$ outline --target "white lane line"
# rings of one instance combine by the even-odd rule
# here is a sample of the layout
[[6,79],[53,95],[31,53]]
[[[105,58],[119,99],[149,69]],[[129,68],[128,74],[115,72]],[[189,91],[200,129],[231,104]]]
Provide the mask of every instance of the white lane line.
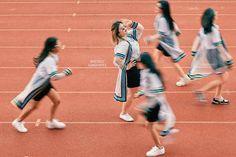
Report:
[[[139,4],[144,4],[142,3],[146,4],[149,3],[154,4],[157,2],[153,0],[151,1],[147,0],[143,1],[121,1],[123,0],[116,1],[114,0],[110,1],[112,0],[108,1],[93,1],[81,0],[81,4],[101,4],[99,3],[105,4],[103,3],[112,4],[122,3],[127,4],[134,4],[132,3]],[[173,3],[236,3],[236,1],[226,1],[228,0],[222,1],[213,1],[205,0],[207,1],[200,0],[202,1],[196,0],[191,0],[185,1],[182,0],[178,1],[173,1],[169,2],[172,4]]]
[[53,14],[0,14],[0,17],[45,17],[43,16],[50,17],[65,17],[69,16],[70,17],[75,15],[73,14],[55,14],[51,13]]
[[[90,16],[94,17],[99,16],[119,16],[117,17],[124,16],[156,16],[156,14],[130,14],[126,13],[114,14],[109,13],[111,14],[78,14],[80,13],[74,14],[76,13],[70,14],[55,14],[51,13],[53,14],[0,14],[0,17],[59,17],[76,16]],[[195,13],[197,14],[172,14],[175,16],[200,16],[203,14],[199,13]],[[232,13],[230,14],[218,14],[218,16],[236,16],[236,13]]]
[[41,121],[41,119],[37,119],[35,123],[35,127],[38,127],[40,125]]
[[[139,1],[141,0],[133,1],[126,1],[122,0],[114,1],[116,0],[104,1],[91,1],[83,0],[79,1],[74,0],[76,1],[63,1],[59,2],[49,1],[41,2],[43,1],[33,2],[24,1],[18,2],[11,2],[7,1],[3,2],[0,2],[0,4],[73,4],[77,3],[82,4],[115,4],[119,3],[124,4],[146,4],[148,3],[155,4],[155,1],[153,0],[147,0]],[[213,1],[205,0],[207,1],[200,0],[202,1],[196,0],[188,0],[186,1],[180,0],[178,1],[171,1],[171,5],[173,3],[236,3],[236,1],[231,1],[227,0],[223,1]]]
[[[68,68],[75,69],[85,69],[87,70],[92,69],[90,70],[97,69],[117,69],[117,67],[113,66],[107,67],[109,66],[93,66],[89,67],[70,67]],[[34,66],[24,67],[6,67],[2,66],[1,68],[0,66],[0,69],[35,69],[35,68]],[[176,69],[172,66],[162,66],[164,67],[160,67],[160,69]],[[191,67],[189,66],[184,66],[181,68],[185,69],[189,69]],[[69,67],[60,67],[58,68],[63,69],[67,68]],[[236,69],[235,65],[234,67],[233,65],[232,69]],[[204,70],[204,67],[203,68]]]
[[[57,93],[64,94],[114,94],[114,91],[60,91]],[[194,92],[192,91],[167,91],[164,93],[169,94],[191,94]],[[19,93],[22,91],[0,91],[0,94],[14,94]],[[223,91],[223,93],[228,94],[235,94],[236,92],[236,91]],[[209,91],[206,93],[215,93],[215,91]]]
[[[6,32],[7,31],[31,31],[29,32],[36,31],[70,31],[68,30],[73,31],[110,31],[110,29],[103,29],[105,28],[98,29],[90,28],[92,29],[87,29],[81,28],[82,29],[61,28],[50,29],[46,28],[42,29],[34,28],[9,28],[11,29],[7,28],[0,28],[0,31]],[[198,28],[185,28],[180,30],[184,31],[197,31],[200,29]],[[222,31],[236,31],[236,29],[232,28],[228,29],[227,28],[225,29],[219,29]],[[147,28],[147,29],[144,30],[146,31],[153,31],[155,30],[151,28]]]
[[70,32],[71,30],[71,28],[69,28],[68,27],[67,32]]
[[75,0],[71,1],[56,1],[58,2],[54,1],[32,1],[34,2],[26,1],[17,1],[13,2],[7,1],[1,1],[0,4],[75,4],[78,2]]
[[[118,68],[111,66],[113,67],[109,67],[101,66],[102,67],[96,66],[98,67],[94,66],[95,67],[92,66],[90,67],[70,67],[69,68],[74,69],[116,69]],[[0,69],[35,69],[35,67],[31,66],[29,67],[0,67]],[[62,69],[69,67],[58,67]],[[163,67],[165,68],[169,68],[167,69],[172,68],[174,67],[172,67]]]
[[[89,122],[83,121],[79,122],[78,120],[78,122],[68,121],[69,122],[65,122],[63,123],[70,124],[79,124],[77,125],[83,124],[81,125],[86,124],[92,125],[94,124],[101,125],[105,125],[107,124],[112,125],[110,124],[117,125],[136,125],[145,124],[142,122],[134,122],[130,123],[126,122]],[[176,124],[236,124],[236,121],[176,121]],[[12,122],[5,121],[1,121],[0,124],[11,124]],[[26,122],[24,123],[31,124],[35,124],[35,122]],[[40,122],[44,124],[47,122]]]
[[[66,49],[114,49],[114,47],[112,46],[67,46]],[[0,46],[0,49],[42,49],[42,46]],[[141,46],[142,49],[152,49],[153,51],[154,47],[152,46]],[[183,48],[190,48],[193,46],[189,45],[191,46],[187,45],[184,45],[180,47]],[[229,48],[236,48],[236,46],[230,45],[232,46],[228,45],[226,46]],[[5,53],[6,52],[0,51],[1,54],[1,52]]]

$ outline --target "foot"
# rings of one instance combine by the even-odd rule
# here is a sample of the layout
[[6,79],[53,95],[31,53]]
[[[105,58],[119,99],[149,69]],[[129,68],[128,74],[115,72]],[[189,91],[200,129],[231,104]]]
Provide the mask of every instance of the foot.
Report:
[[206,98],[205,97],[205,96],[202,91],[194,91],[194,95],[195,95],[198,101],[202,103],[207,102]]
[[12,125],[17,131],[22,133],[26,133],[28,130],[26,127],[25,129],[24,122],[19,122],[16,118],[12,123]]
[[127,113],[123,114],[120,114],[119,117],[123,120],[127,122],[133,122],[135,120]]
[[180,132],[179,131],[179,129],[169,128],[171,129],[161,131],[160,134],[160,136],[165,136],[170,135],[176,133]]
[[166,136],[170,134],[170,129],[168,130],[162,131],[160,132],[160,136]]
[[46,126],[47,128],[52,129],[62,129],[66,127],[66,125],[62,122],[57,121],[59,120],[54,119],[51,121],[47,121]]
[[180,80],[176,82],[176,86],[180,87],[185,86],[189,83],[190,80],[188,76],[186,76],[180,79]]
[[164,147],[160,147],[160,148],[156,146],[152,147],[146,154],[146,156],[151,157],[158,156],[159,155],[163,155],[165,152],[165,148]]
[[222,97],[220,98],[213,98],[212,102],[210,103],[217,105],[225,105],[229,104],[229,100],[225,99]]

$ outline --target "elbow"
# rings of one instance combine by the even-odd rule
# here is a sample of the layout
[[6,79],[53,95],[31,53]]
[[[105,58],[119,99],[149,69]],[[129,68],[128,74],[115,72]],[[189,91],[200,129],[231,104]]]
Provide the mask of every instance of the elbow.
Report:
[[57,80],[54,76],[50,78],[50,80],[55,81]]
[[113,65],[117,66],[118,64],[118,62],[115,58],[113,61]]
[[50,80],[55,81],[59,79],[56,75],[55,75],[51,77]]
[[139,23],[139,29],[142,33],[144,30],[144,26],[143,25]]

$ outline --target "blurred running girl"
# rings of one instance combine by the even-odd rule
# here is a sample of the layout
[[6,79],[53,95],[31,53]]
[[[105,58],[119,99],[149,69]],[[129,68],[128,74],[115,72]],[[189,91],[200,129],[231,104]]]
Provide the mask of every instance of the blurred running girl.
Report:
[[[115,45],[114,51],[115,55],[114,59],[114,63],[117,67],[119,71],[117,79],[114,98],[116,101],[123,102],[122,111],[121,109],[120,117],[122,120],[130,122],[135,120],[128,114],[128,112],[127,111],[131,105],[134,97],[134,95],[137,91],[139,86],[140,86],[140,72],[137,68],[136,65],[136,61],[139,59],[140,55],[140,50],[138,41],[140,38],[144,29],[142,25],[140,23],[134,22],[130,20],[124,20],[120,21],[117,21],[113,23],[111,29],[113,42]],[[127,95],[127,86],[129,89],[129,94],[127,98]]]
[[199,32],[193,44],[192,49],[192,54],[194,57],[189,74],[190,79],[196,79],[208,76],[212,74],[216,74],[216,79],[210,82],[201,88],[196,91],[195,93],[197,97],[200,102],[205,102],[206,99],[203,93],[214,88],[216,88],[216,92],[211,104],[227,104],[230,102],[222,97],[222,88],[224,84],[228,78],[228,69],[232,66],[233,62],[231,55],[228,52],[225,44],[222,38],[220,33],[219,28],[214,22],[216,17],[216,12],[211,8],[207,8],[204,12],[201,19],[201,23],[202,27]]
[[156,48],[155,52],[156,60],[159,61],[162,56],[170,57],[171,61],[177,72],[180,77],[180,80],[175,84],[178,86],[185,86],[189,81],[189,79],[181,67],[178,63],[186,54],[179,48],[179,43],[177,37],[178,36],[180,35],[180,31],[177,25],[174,21],[171,15],[170,6],[168,1],[164,0],[161,0],[156,3],[156,11],[158,15],[156,17],[154,23],[154,27],[157,33],[156,34],[151,36],[147,36],[147,37],[143,39],[148,43],[158,39],[159,43]]
[[[23,111],[20,114],[12,123],[13,127],[20,132],[27,132],[29,129],[25,128],[23,120],[31,114],[33,110],[37,108],[41,99],[47,96],[52,101],[53,105],[51,109],[49,122],[47,120],[46,126],[50,129],[56,128],[61,129],[66,126],[64,123],[60,122],[54,118],[57,109],[60,103],[60,97],[58,93],[51,84],[51,80],[53,81],[61,79],[72,74],[72,71],[67,67],[63,72],[59,73],[57,70],[57,67],[59,60],[58,54],[61,48],[61,43],[56,37],[50,37],[46,39],[44,47],[42,51],[37,58],[33,58],[36,66],[36,70],[31,79],[23,91],[17,96],[13,99],[11,103]],[[30,100],[31,104],[25,107]]]
[[145,106],[141,108],[141,113],[146,119],[149,123],[149,128],[153,139],[155,143],[155,145],[151,150],[147,152],[146,156],[155,156],[160,155],[165,153],[165,149],[164,148],[161,144],[158,131],[156,128],[157,123],[154,123],[161,120],[161,113],[165,113],[165,116],[166,122],[164,131],[161,131],[160,134],[161,136],[165,136],[169,134],[175,123],[175,116],[169,104],[166,99],[165,95],[163,94],[164,90],[164,84],[162,76],[160,72],[155,67],[155,65],[151,58],[151,57],[147,52],[143,52],[140,57],[140,61],[136,64],[138,64],[138,68],[142,69],[141,72],[141,85],[142,89],[140,92],[136,93],[135,97],[139,97],[143,94],[145,95],[147,100],[146,101]]

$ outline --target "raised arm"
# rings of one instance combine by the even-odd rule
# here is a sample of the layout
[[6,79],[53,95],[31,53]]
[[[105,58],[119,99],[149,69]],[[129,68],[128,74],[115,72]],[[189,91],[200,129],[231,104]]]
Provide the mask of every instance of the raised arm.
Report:
[[134,37],[135,35],[136,40],[139,40],[142,35],[144,28],[144,26],[140,23],[127,19],[123,19],[121,20],[124,25],[129,29],[133,29],[134,30],[132,34],[133,34]]

